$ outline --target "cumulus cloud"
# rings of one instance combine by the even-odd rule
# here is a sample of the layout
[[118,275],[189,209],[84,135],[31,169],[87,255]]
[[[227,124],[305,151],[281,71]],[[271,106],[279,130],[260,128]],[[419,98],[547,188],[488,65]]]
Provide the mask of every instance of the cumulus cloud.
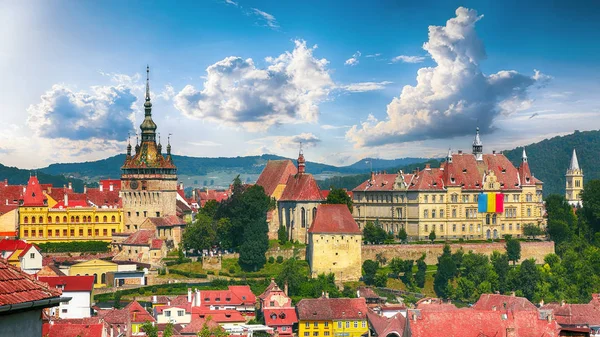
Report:
[[136,97],[129,88],[123,85],[113,86],[102,86],[92,87],[91,93],[83,92],[75,92],[64,86],[56,84],[41,97],[41,103],[30,105],[28,109],[28,124],[38,136],[49,138],[63,138],[71,140],[85,140],[94,138],[105,140],[123,141],[133,129],[134,104]]
[[325,124],[321,125],[321,128],[327,130],[331,130],[338,129],[349,128],[353,126],[349,125],[334,125]]
[[169,84],[166,84],[164,90],[159,93],[156,97],[159,98],[166,100],[168,100],[172,99],[175,95],[175,90],[173,86]]
[[375,58],[381,56],[381,53],[374,53],[376,54],[371,54],[364,56],[367,58]]
[[426,57],[420,56],[414,56],[400,55],[391,59],[391,62],[394,63],[400,62],[405,63],[420,63],[424,61]]
[[306,41],[296,40],[294,51],[281,54],[277,58],[266,57],[267,68],[258,68],[252,59],[230,56],[206,68],[207,75],[202,90],[197,90],[193,85],[186,85],[174,98],[175,107],[187,117],[211,120],[229,125],[243,126],[250,131],[265,130],[274,125],[284,123],[317,122],[319,114],[318,104],[327,98],[334,85],[327,68],[328,60],[314,58],[313,53],[317,46],[307,47]]
[[363,92],[380,90],[384,89],[387,85],[391,84],[394,82],[386,81],[382,81],[380,82],[362,82],[354,83],[347,85],[341,86],[341,88],[347,91],[352,92]]
[[461,7],[456,10],[456,16],[447,21],[446,26],[429,26],[429,40],[423,46],[437,66],[418,69],[415,86],[406,85],[399,96],[395,98],[387,105],[387,116],[385,120],[370,119],[360,125],[354,125],[346,134],[347,139],[355,143],[355,147],[366,146],[373,146],[417,140],[447,138],[471,134],[478,123],[483,133],[492,132],[494,119],[501,114],[507,115],[530,106],[531,102],[528,98],[528,89],[535,85],[542,85],[549,78],[536,71],[533,76],[527,76],[514,71],[502,71],[488,76],[482,73],[479,63],[486,58],[484,46],[475,32],[475,23],[482,18],[476,11]]
[[188,143],[195,146],[211,147],[216,146],[220,146],[223,144],[208,140],[202,140],[204,141],[190,142]]
[[251,8],[251,13],[259,18],[264,25],[272,29],[278,29],[279,25],[275,17],[272,15],[256,8]]
[[301,134],[289,136],[271,136],[260,138],[254,139],[247,142],[248,144],[252,144],[264,146],[270,146],[280,150],[291,149],[298,149],[301,143],[303,148],[313,147],[321,143],[321,139],[315,135],[311,133],[301,133]]
[[225,3],[231,5],[238,7],[240,5],[236,2],[231,0],[224,0]]
[[350,66],[356,66],[359,62],[359,60],[358,60],[361,55],[361,53],[362,52],[358,51],[357,52],[353,54],[351,58],[347,59],[344,64]]

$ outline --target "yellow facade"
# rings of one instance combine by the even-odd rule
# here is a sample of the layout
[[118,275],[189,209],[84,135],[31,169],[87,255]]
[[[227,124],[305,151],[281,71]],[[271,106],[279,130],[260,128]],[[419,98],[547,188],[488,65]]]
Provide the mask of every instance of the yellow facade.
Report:
[[86,275],[91,275],[96,277],[95,280],[94,288],[100,288],[106,286],[106,277],[107,273],[112,272],[116,272],[118,269],[118,265],[112,262],[96,259],[88,261],[72,265],[69,270],[69,276]]
[[361,270],[358,266],[362,264],[361,250],[362,240],[362,235],[358,234],[340,234],[316,233],[309,233],[308,252],[308,259],[310,267],[311,276],[315,278],[320,274],[326,274],[333,273],[337,282],[359,281],[361,275]]
[[361,320],[337,320],[333,322],[333,337],[359,337],[368,332],[368,323],[366,319]]
[[123,219],[123,209],[113,208],[79,207],[55,208],[43,206],[28,207],[22,205],[19,209],[18,221],[19,225],[19,237],[33,243],[58,242],[83,241],[97,240],[110,242],[113,233],[122,233],[124,228]]
[[575,149],[573,151],[571,162],[566,174],[566,192],[565,196],[568,202],[573,206],[581,206],[581,194],[583,190],[583,176],[584,178],[583,170],[579,166],[577,157]]
[[300,320],[298,325],[299,329],[298,337],[329,337],[333,336],[333,321],[322,321],[316,320],[312,321],[306,321]]

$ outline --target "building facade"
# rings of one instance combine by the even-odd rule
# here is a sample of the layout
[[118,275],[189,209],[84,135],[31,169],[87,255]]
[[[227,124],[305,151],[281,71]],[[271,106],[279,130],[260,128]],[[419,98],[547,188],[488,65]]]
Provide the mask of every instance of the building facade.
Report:
[[[167,154],[163,157],[161,141],[156,142],[156,132],[157,126],[152,119],[152,105],[150,97],[149,82],[147,77],[146,90],[146,96],[144,105],[145,111],[145,117],[140,127],[141,131],[141,143],[136,143],[134,156],[131,152],[132,148],[130,143],[127,148],[127,155],[124,164],[121,168],[122,172],[121,181],[121,194],[123,206],[125,230],[129,232],[136,231],[144,220],[149,217],[175,216],[177,211],[176,207],[177,193],[177,169],[172,160],[170,142],[167,146]],[[149,67],[146,73],[149,74]]]
[[62,319],[83,318],[91,317],[91,312],[92,294],[94,286],[94,276],[58,276],[54,277],[38,277],[39,280],[46,283],[51,287],[61,290],[64,297],[68,297],[72,299],[67,302],[60,303],[58,307],[50,310],[52,317],[57,317]]
[[[423,170],[416,170],[412,173],[382,174],[372,173],[371,177],[353,190],[353,215],[361,228],[369,221],[377,223],[390,233],[397,235],[400,229],[404,228],[411,239],[424,240],[434,230],[438,239],[488,239],[499,238],[506,234],[521,237],[523,225],[530,224],[545,227],[544,208],[542,194],[542,182],[535,178],[530,170],[526,153],[524,148],[520,167],[515,167],[502,153],[483,154],[483,146],[477,129],[472,154],[448,152],[445,162],[438,168],[432,168],[427,164]],[[500,194],[503,201],[503,212],[494,213],[478,213],[478,198],[483,193]]]
[[279,334],[279,336],[292,336],[293,334],[292,328],[298,321],[296,311],[292,304],[291,297],[287,296],[286,291],[281,289],[272,278],[271,283],[259,297],[260,301],[260,305],[266,325],[271,328]]
[[331,299],[324,296],[317,299],[303,299],[297,304],[298,320],[298,336],[303,337],[359,337],[369,332],[369,328],[367,318],[367,306],[364,298],[339,298]]
[[565,196],[570,205],[575,206],[581,206],[581,193],[583,190],[583,176],[584,178],[583,170],[579,166],[576,151],[577,150],[573,149],[572,157],[570,163],[570,165],[566,173],[566,194]]
[[312,277],[316,277],[320,274],[326,274],[333,273],[337,282],[358,281],[361,276],[361,271],[362,259],[361,255],[362,233],[347,206],[343,204],[322,204],[317,207],[315,220],[309,230],[309,236],[307,252],[307,257]]

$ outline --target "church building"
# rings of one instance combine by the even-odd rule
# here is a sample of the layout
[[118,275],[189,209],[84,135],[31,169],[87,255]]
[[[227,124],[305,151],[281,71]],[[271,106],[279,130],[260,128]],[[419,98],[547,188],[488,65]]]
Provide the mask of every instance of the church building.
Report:
[[177,170],[171,156],[171,146],[168,142],[166,156],[162,155],[162,145],[156,141],[156,132],[157,126],[152,119],[152,105],[150,97],[149,80],[149,68],[147,68],[146,96],[144,105],[145,111],[145,117],[140,127],[141,131],[141,143],[138,144],[136,136],[135,155],[131,153],[131,143],[127,147],[127,155],[122,170],[121,183],[121,194],[123,207],[125,232],[133,232],[137,230],[147,217],[163,217],[176,215],[177,185]]
[[579,166],[576,151],[574,148],[571,159],[569,168],[567,169],[566,178],[566,194],[565,196],[570,205],[575,206],[581,206],[581,193],[583,190],[583,170]]

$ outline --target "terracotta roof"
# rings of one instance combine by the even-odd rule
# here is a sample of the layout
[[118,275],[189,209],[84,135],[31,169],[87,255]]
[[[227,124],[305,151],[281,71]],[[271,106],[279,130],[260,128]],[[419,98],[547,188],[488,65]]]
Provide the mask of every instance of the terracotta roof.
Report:
[[37,280],[14,266],[8,264],[6,260],[0,258],[0,306],[21,303],[58,297],[61,295],[61,291],[48,286],[47,284]]
[[385,337],[390,335],[403,336],[406,329],[407,323],[406,319],[400,312],[390,318],[383,316],[378,315],[369,308],[367,314],[369,325],[375,332],[377,336]]
[[22,197],[23,201],[23,206],[44,206],[46,198],[43,193],[42,188],[36,176],[30,176],[26,189]]
[[144,245],[148,245],[150,244],[150,240],[154,238],[155,232],[154,230],[138,230],[130,235],[123,243],[125,245],[139,245],[137,246]]
[[372,288],[368,287],[360,286],[357,290],[358,296],[367,299],[378,299],[381,297],[375,293]]
[[160,250],[162,248],[163,244],[163,240],[159,239],[152,239],[152,240],[151,244],[150,249],[156,249]]
[[317,182],[311,174],[298,174],[294,175],[290,175],[286,183],[286,186],[280,199],[283,201],[287,200],[300,201],[319,201],[323,200]]
[[0,209],[0,213],[5,213],[11,209],[9,207],[19,206],[18,205],[21,198],[23,192],[24,186],[18,185],[8,185],[8,182],[5,178],[5,182],[0,182],[0,204],[2,205],[2,209]]
[[121,188],[121,180],[119,179],[103,179],[99,181],[99,186],[103,186],[102,187],[104,191],[108,191],[110,190],[110,186],[112,183],[113,189],[114,190],[120,190]]
[[65,275],[59,268],[54,265],[46,265],[42,267],[42,269],[35,275],[40,276],[65,276]]
[[271,196],[278,185],[287,183],[289,177],[297,173],[297,169],[291,160],[285,159],[287,160],[269,160],[266,165],[258,179],[256,184],[263,187],[266,195]]
[[600,301],[597,294],[594,294],[592,300],[586,304],[566,304],[550,303],[542,307],[541,309],[552,309],[554,316],[560,325],[600,325]]
[[362,233],[347,206],[343,204],[322,204],[317,207],[316,216],[309,230],[309,233],[326,233],[349,234],[360,234]]
[[269,308],[263,310],[265,325],[272,327],[275,326],[290,326],[298,322],[298,319],[295,308]]
[[202,307],[192,307],[192,321],[199,319],[205,319],[209,317],[217,323],[234,323],[238,322],[241,323],[245,323],[246,321],[245,317],[237,310],[208,310]]
[[[87,200],[93,205],[100,207],[122,207],[122,201],[119,193],[120,189],[114,189],[111,191],[107,188],[102,191],[98,188],[87,188],[86,195]],[[120,182],[119,185],[120,188]]]
[[3,239],[1,240],[0,241],[0,251],[14,251],[20,249],[25,249],[29,244],[22,240],[7,239]]
[[171,216],[159,217],[152,217],[146,218],[156,227],[172,227],[177,226],[186,225],[185,221],[184,221],[178,217],[173,215],[169,215]]
[[297,305],[298,318],[303,321],[308,320],[313,320],[317,319],[322,320],[338,320],[343,319],[350,320],[354,319],[361,320],[367,318],[367,306],[364,298],[319,298],[317,299],[302,299]]
[[275,278],[271,278],[270,284],[267,287],[262,294],[258,296],[260,299],[264,299],[265,298],[272,292],[278,292],[282,291],[277,284],[274,279]]
[[185,334],[194,334],[194,335],[201,331],[206,321],[208,328],[213,329],[218,327],[221,328],[219,324],[214,320],[213,319],[207,320],[203,318],[194,318],[196,319],[192,319],[191,323],[184,327],[180,332],[180,333]]
[[86,201],[84,200],[68,200],[68,205],[65,205],[64,199],[60,201],[51,208],[60,209],[68,208],[83,207],[90,207]]
[[138,302],[134,300],[134,301],[130,303],[123,309],[129,311],[130,319],[132,323],[143,323],[147,321],[156,322],[153,316],[141,306]]
[[222,202],[224,200],[228,199],[230,191],[218,190],[211,190],[207,189],[203,190],[197,189],[197,194],[200,201],[200,206],[204,208],[205,203],[210,200],[214,200],[218,202]]
[[256,297],[252,292],[250,286],[246,285],[232,285],[228,286],[228,288],[232,293],[240,299],[244,305],[254,305],[256,302]]
[[511,296],[496,294],[482,294],[479,299],[472,307],[473,309],[478,310],[500,310],[523,311],[537,311],[537,307],[525,298],[521,297]]
[[254,305],[256,302],[256,297],[251,291],[249,286],[229,286],[227,290],[200,290],[200,298],[202,307],[208,307],[212,305]]
[[103,324],[60,324],[44,323],[42,327],[42,336],[47,337],[100,337],[104,336],[104,330],[105,328]]
[[65,292],[92,292],[94,284],[94,276],[51,276],[45,277],[43,276],[38,278],[40,281],[48,283],[49,286],[54,288],[61,289]]
[[191,313],[191,303],[187,303],[183,305],[163,305],[155,307],[155,309],[154,309],[157,314],[162,314],[164,310],[175,308],[177,309],[181,309],[185,310],[186,313]]
[[[353,189],[353,192],[361,192],[366,190],[371,191],[390,191],[394,189],[394,184],[397,174],[389,174],[385,173],[383,174],[373,174],[372,177],[365,181],[357,187]],[[407,184],[411,184],[410,183],[413,177],[411,174],[404,174],[403,176]]]

